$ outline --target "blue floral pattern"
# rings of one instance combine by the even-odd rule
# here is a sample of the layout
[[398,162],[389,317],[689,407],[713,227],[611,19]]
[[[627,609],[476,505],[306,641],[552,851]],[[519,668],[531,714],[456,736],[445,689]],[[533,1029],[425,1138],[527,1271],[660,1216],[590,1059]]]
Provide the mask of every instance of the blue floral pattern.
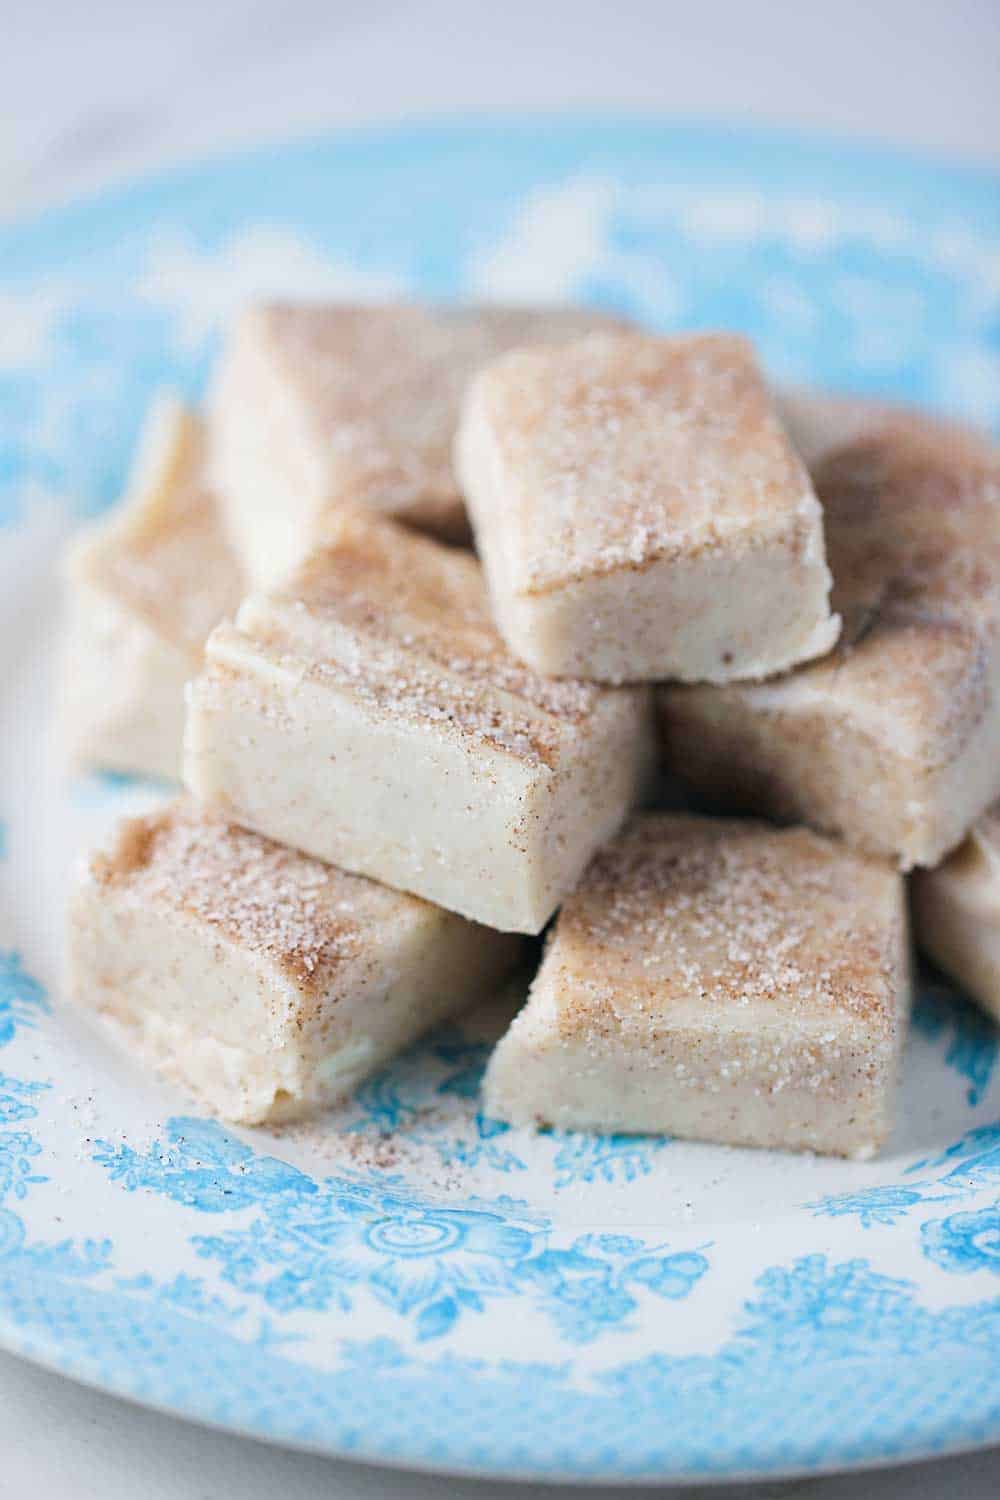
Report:
[[350,1309],[362,1290],[411,1321],[420,1341],[446,1335],[464,1312],[482,1312],[488,1300],[532,1293],[535,1304],[551,1315],[567,1338],[583,1344],[624,1323],[637,1309],[636,1293],[644,1291],[669,1300],[685,1296],[709,1268],[702,1252],[672,1253],[668,1244],[649,1247],[630,1237],[582,1235],[563,1248],[552,1248],[550,1221],[508,1196],[486,1202],[473,1198],[459,1210],[419,1198],[399,1177],[347,1175],[317,1181],[274,1157],[263,1157],[212,1122],[181,1118],[169,1121],[167,1138],[141,1155],[128,1145],[97,1142],[96,1158],[127,1190],[146,1189],[216,1216],[256,1208],[254,1221],[221,1234],[193,1236],[196,1253],[219,1264],[222,1277],[244,1294],[259,1296],[272,1311]]
[[12,1041],[19,1027],[36,1025],[38,1013],[47,1009],[47,1002],[43,987],[25,971],[17,951],[0,949],[0,1046]]
[[[350,1133],[376,1139],[390,1134],[410,1146],[429,1149],[445,1167],[486,1167],[505,1174],[525,1170],[525,1163],[504,1138],[509,1135],[509,1126],[478,1111],[471,1112],[462,1105],[478,1097],[480,1082],[491,1049],[488,1044],[467,1038],[460,1027],[451,1024],[440,1027],[419,1050],[402,1058],[360,1086],[353,1102],[353,1117],[346,1127]],[[448,1112],[449,1102],[460,1107]],[[430,1117],[444,1112],[445,1119]]]
[[557,1190],[576,1183],[589,1184],[599,1181],[633,1183],[638,1177],[650,1174],[655,1157],[668,1145],[667,1139],[616,1134],[605,1136],[594,1136],[574,1132],[558,1136],[559,1144],[553,1163],[555,1172],[554,1183]]
[[1000,1201],[991,1207],[975,1212],[958,1212],[944,1219],[927,1221],[921,1227],[922,1245],[925,1256],[947,1271],[968,1274],[982,1269],[1000,1277]]
[[[937,1157],[913,1162],[906,1171],[914,1179],[903,1184],[873,1186],[856,1191],[825,1196],[806,1205],[817,1216],[854,1217],[863,1228],[893,1225],[917,1208],[928,1203],[951,1202],[977,1193],[986,1187],[1000,1182],[1000,1121],[970,1130]],[[937,1176],[938,1168],[947,1168]],[[917,1173],[930,1175],[914,1178]]]
[[924,1037],[935,1041],[944,1036],[948,1037],[945,1063],[967,1081],[967,1103],[974,1108],[981,1100],[989,1086],[1000,1051],[1000,1029],[994,1021],[969,1001],[958,999],[941,985],[927,985],[920,990],[913,1009],[912,1024]]
[[[347,1130],[373,1139],[391,1134],[399,1143],[432,1150],[444,1167],[484,1167],[507,1174],[525,1171],[526,1164],[509,1126],[478,1111],[460,1107],[448,1113],[449,1101],[460,1106],[478,1098],[482,1076],[492,1045],[467,1038],[460,1026],[450,1024],[437,1030],[422,1048],[397,1061],[360,1087],[353,1102],[354,1113]],[[655,1159],[669,1142],[660,1138],[618,1135],[602,1137],[546,1132],[539,1139],[552,1154],[554,1186],[557,1191],[581,1183],[627,1184],[650,1173]]]

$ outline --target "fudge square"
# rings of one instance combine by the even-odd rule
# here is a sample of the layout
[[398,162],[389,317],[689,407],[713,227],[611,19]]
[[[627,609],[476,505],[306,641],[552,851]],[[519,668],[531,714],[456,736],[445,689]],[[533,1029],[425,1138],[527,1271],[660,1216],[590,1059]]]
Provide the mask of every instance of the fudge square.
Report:
[[983,1008],[1000,1022],[1000,801],[976,822],[964,842],[937,869],[915,872],[910,883],[915,937],[919,945],[947,973],[957,980]]
[[719,806],[746,810],[835,832],[859,848],[896,859],[903,868],[934,865],[963,838],[970,825],[1000,794],[1000,455],[984,438],[938,422],[924,425],[910,417],[895,417],[821,458],[815,471],[835,583],[833,603],[844,619],[843,635],[833,655],[768,683],[718,687],[680,686],[661,689],[660,704],[668,768]]
[[861,1157],[873,1154],[890,1129],[899,1050],[909,1004],[904,885],[898,873],[806,829],[779,830],[757,823],[660,814],[641,817],[597,856],[562,909],[527,1002],[494,1052],[485,1079],[485,1108],[506,1122],[619,1132],[658,1132],[728,1144],[795,1149]]
[[197,416],[166,395],[154,405],[145,429],[125,504],[74,542],[66,558],[67,615],[59,696],[60,728],[66,756],[75,767],[98,767],[170,778],[179,777],[184,717],[184,684],[199,670],[204,639],[219,619],[237,608],[243,589],[239,568],[228,546],[204,472],[204,435]]
[[234,624],[221,624],[207,642],[205,671],[190,687],[184,774],[190,790],[233,822],[502,930],[538,933],[598,846],[615,832],[647,783],[652,760],[650,699],[646,690],[544,679],[510,655],[493,625],[481,571],[473,556],[361,511],[338,509],[328,517],[323,542],[284,584],[244,600]]
[[302,561],[314,519],[329,504],[344,501],[383,511],[454,542],[468,540],[468,525],[450,459],[463,387],[478,368],[504,350],[525,343],[577,338],[596,328],[622,325],[607,317],[583,310],[488,307],[456,309],[395,305],[334,305],[280,304],[254,307],[238,322],[224,356],[212,404],[213,464],[232,538],[255,583],[267,583]]
[[821,512],[808,477],[776,415],[749,343],[736,336],[705,335],[671,338],[604,334],[571,344],[511,352],[480,372],[469,388],[456,445],[456,461],[500,627],[513,651],[539,671],[611,682],[660,679],[715,682],[763,677],[831,649],[839,624],[830,614]]
[[70,922],[71,987],[75,1002],[103,1018],[127,1045],[189,1086],[222,1118],[250,1124],[293,1117],[335,1101],[434,1023],[489,991],[519,958],[520,940],[479,927],[430,904],[330,867],[231,826],[183,798],[155,814],[121,823],[107,851],[91,857],[75,893]]

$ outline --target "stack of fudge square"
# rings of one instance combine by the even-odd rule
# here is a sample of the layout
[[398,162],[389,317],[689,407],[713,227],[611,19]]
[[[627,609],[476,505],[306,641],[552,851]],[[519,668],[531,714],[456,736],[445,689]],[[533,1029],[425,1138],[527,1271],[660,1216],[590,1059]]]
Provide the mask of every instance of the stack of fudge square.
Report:
[[887,1136],[910,995],[909,905],[918,941],[991,1012],[1000,1015],[1000,803],[1000,668],[1000,460],[986,437],[906,411],[771,391],[746,340],[719,333],[660,338],[586,311],[282,305],[251,308],[232,332],[203,419],[166,399],[154,411],[125,504],[72,547],[63,730],[74,762],[181,779],[185,793],[152,815],[126,821],[83,869],[71,911],[72,993],[146,1057],[181,1078],[218,1115],[243,1123],[282,1121],[334,1103],[432,1024],[487,995],[546,942],[525,1004],[497,1045],[484,1080],[484,1109],[511,1124],[672,1135],[722,1143],[870,1156]]

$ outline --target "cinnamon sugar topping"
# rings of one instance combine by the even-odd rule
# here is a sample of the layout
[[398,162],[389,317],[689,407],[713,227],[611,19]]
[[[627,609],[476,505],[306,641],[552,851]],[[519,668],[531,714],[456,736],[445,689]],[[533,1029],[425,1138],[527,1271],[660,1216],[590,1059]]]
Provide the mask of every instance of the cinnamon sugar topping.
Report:
[[498,464],[510,481],[492,500],[505,508],[511,531],[508,560],[513,586],[521,593],[544,591],[584,577],[643,567],[660,558],[711,551],[736,533],[748,547],[756,545],[814,501],[806,473],[778,422],[749,344],[739,337],[702,335],[676,339],[595,335],[570,347],[520,350],[503,357],[478,377],[467,408],[489,424]]
[[609,690],[585,682],[547,678],[531,671],[510,653],[493,624],[480,568],[473,558],[365,513],[342,510],[328,518],[306,563],[287,583],[268,597],[255,596],[239,614],[238,628],[279,650],[290,664],[298,657],[307,663],[306,675],[342,684],[367,705],[418,721],[462,732],[523,759],[553,765],[566,727],[581,730]]
[[759,1006],[808,1020],[847,1014],[857,1020],[890,1022],[891,957],[898,939],[895,921],[888,920],[898,879],[883,865],[855,855],[804,829],[778,830],[757,823],[651,815],[638,820],[597,856],[559,919],[556,950],[574,970],[574,997],[561,1017],[564,1034],[597,1022],[608,1003],[616,1014],[644,1015],[651,1026],[680,1000],[704,1003],[706,1023],[733,1007]]
[[417,520],[440,524],[461,504],[451,466],[451,447],[462,393],[473,372],[503,351],[522,344],[579,337],[599,327],[622,326],[616,320],[585,310],[550,308],[432,308],[409,305],[317,306],[278,304],[254,310],[262,335],[280,362],[283,377],[300,398],[310,429],[339,473],[336,498],[403,514],[413,510]]
[[132,901],[143,906],[165,906],[218,930],[219,935],[282,966],[302,985],[325,985],[339,963],[360,953],[364,927],[393,905],[414,905],[418,900],[379,887],[222,821],[185,798],[152,816],[123,823],[112,851],[94,856],[90,873],[99,884],[128,887]]

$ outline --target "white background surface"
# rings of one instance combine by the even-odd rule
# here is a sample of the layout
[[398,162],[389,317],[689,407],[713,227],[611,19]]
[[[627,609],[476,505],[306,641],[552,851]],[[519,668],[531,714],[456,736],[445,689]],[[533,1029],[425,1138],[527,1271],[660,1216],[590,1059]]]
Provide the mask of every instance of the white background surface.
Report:
[[[749,3],[745,0],[604,0],[394,3],[390,0],[305,0],[240,4],[233,0],[89,0],[0,0],[0,216],[179,158],[340,124],[413,115],[515,109],[635,110],[795,125],[886,139],[982,160],[1000,160],[1000,5],[996,0],[855,0]],[[366,1500],[388,1494],[406,1500],[492,1500],[514,1493],[506,1486],[400,1475],[281,1452],[142,1412],[0,1355],[0,1494],[42,1500],[275,1500]],[[1000,1458],[982,1454],[907,1470],[752,1488],[747,1497],[804,1496],[823,1500],[992,1500],[1000,1487]]]

